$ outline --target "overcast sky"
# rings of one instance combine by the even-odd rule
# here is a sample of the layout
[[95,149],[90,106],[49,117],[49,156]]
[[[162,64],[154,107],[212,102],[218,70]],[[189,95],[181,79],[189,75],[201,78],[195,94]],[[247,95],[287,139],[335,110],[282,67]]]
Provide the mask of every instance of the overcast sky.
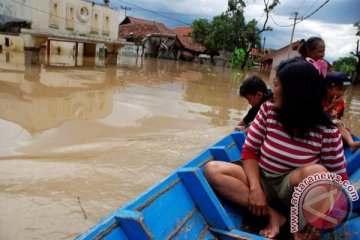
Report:
[[[360,38],[355,36],[356,29],[353,25],[356,21],[360,20],[360,0],[300,0],[296,1],[292,0],[280,0],[281,4],[277,6],[271,15],[268,24],[274,30],[261,35],[266,38],[265,43],[265,48],[273,48],[277,49],[285,46],[290,43],[294,13],[298,11],[298,18],[305,17],[316,11],[313,15],[295,25],[294,41],[304,38],[306,39],[312,36],[320,36],[326,41],[326,54],[325,58],[330,61],[334,61],[340,57],[345,57],[350,55],[349,53],[356,50],[356,41]],[[110,7],[118,9],[120,13],[120,21],[125,17],[125,7],[132,10],[126,10],[126,15],[161,22],[166,24],[168,28],[174,28],[180,26],[187,26],[191,25],[192,21],[199,18],[208,18],[209,20],[225,11],[227,7],[227,0],[169,0],[165,1],[161,0],[110,0]],[[259,28],[263,23],[265,19],[263,12],[263,0],[245,0],[246,4],[244,15],[248,21],[254,18],[259,21]],[[327,1],[327,3],[317,11],[316,10]]]

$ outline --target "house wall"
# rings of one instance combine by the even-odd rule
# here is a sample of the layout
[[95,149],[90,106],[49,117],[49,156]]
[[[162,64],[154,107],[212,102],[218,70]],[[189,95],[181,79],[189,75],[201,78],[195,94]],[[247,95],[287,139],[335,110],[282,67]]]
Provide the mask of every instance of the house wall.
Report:
[[[272,80],[275,76],[276,75],[276,71],[275,71],[277,67],[280,63],[282,61],[288,59],[288,48],[287,48],[283,50],[278,52],[276,56],[274,56],[273,60],[272,67],[269,80],[270,78],[271,82]],[[289,58],[295,57],[296,56],[300,56],[300,55],[297,50],[291,50],[290,53]]]
[[118,40],[118,26],[119,16],[118,11],[102,6],[79,0],[75,1],[71,0],[22,0],[21,2],[17,2],[10,0],[2,0],[2,4],[0,4],[0,14],[9,17],[32,22],[31,29],[36,32],[43,33],[50,35],[62,35],[71,37],[73,35],[94,37],[101,41],[102,39],[113,40]]
[[17,51],[22,51],[24,46],[24,43],[22,38],[18,36],[14,35],[2,34],[0,34],[0,44],[2,51],[6,50]]

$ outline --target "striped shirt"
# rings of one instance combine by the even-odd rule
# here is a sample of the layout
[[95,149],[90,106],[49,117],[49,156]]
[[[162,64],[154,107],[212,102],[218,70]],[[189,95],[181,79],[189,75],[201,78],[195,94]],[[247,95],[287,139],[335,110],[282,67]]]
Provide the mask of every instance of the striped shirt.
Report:
[[285,132],[282,126],[276,119],[276,113],[272,102],[265,102],[261,107],[255,119],[252,123],[247,135],[243,148],[242,157],[243,160],[250,159],[258,159],[258,164],[261,169],[271,173],[277,173],[281,174],[300,167],[306,164],[315,163],[323,164],[329,171],[342,176],[342,179],[348,179],[346,172],[346,161],[344,155],[341,135],[338,129],[334,126],[320,126],[316,129],[310,132],[308,139],[302,139],[294,137],[292,138]]

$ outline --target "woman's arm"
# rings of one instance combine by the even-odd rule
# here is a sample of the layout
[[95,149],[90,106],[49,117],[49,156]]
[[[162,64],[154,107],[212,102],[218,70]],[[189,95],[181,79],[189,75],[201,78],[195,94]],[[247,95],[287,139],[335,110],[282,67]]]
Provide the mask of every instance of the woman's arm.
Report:
[[267,214],[268,206],[266,198],[261,185],[260,180],[259,168],[257,160],[253,159],[247,159],[243,161],[243,165],[245,173],[246,174],[249,185],[249,205],[248,207],[250,212],[251,212],[255,215],[259,216]]

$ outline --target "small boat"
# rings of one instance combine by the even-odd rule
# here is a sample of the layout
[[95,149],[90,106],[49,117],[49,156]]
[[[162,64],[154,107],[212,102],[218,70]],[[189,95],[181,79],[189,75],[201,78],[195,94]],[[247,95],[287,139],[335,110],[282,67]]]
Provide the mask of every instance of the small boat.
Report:
[[[80,235],[76,239],[163,239],[265,239],[256,232],[251,232],[246,224],[247,218],[245,210],[220,198],[213,190],[205,178],[203,172],[203,168],[206,163],[213,160],[230,162],[240,159],[243,144],[245,140],[245,132],[234,131],[203,151],[188,162],[176,170],[162,181],[149,189],[147,191],[107,216],[94,226]],[[345,223],[331,232],[333,239],[360,239],[360,200],[352,203],[352,214]],[[360,149],[353,153],[346,147],[344,151],[347,161],[347,170],[350,182],[360,195]],[[359,137],[354,136],[358,142]],[[348,236],[344,238],[340,236]]]

